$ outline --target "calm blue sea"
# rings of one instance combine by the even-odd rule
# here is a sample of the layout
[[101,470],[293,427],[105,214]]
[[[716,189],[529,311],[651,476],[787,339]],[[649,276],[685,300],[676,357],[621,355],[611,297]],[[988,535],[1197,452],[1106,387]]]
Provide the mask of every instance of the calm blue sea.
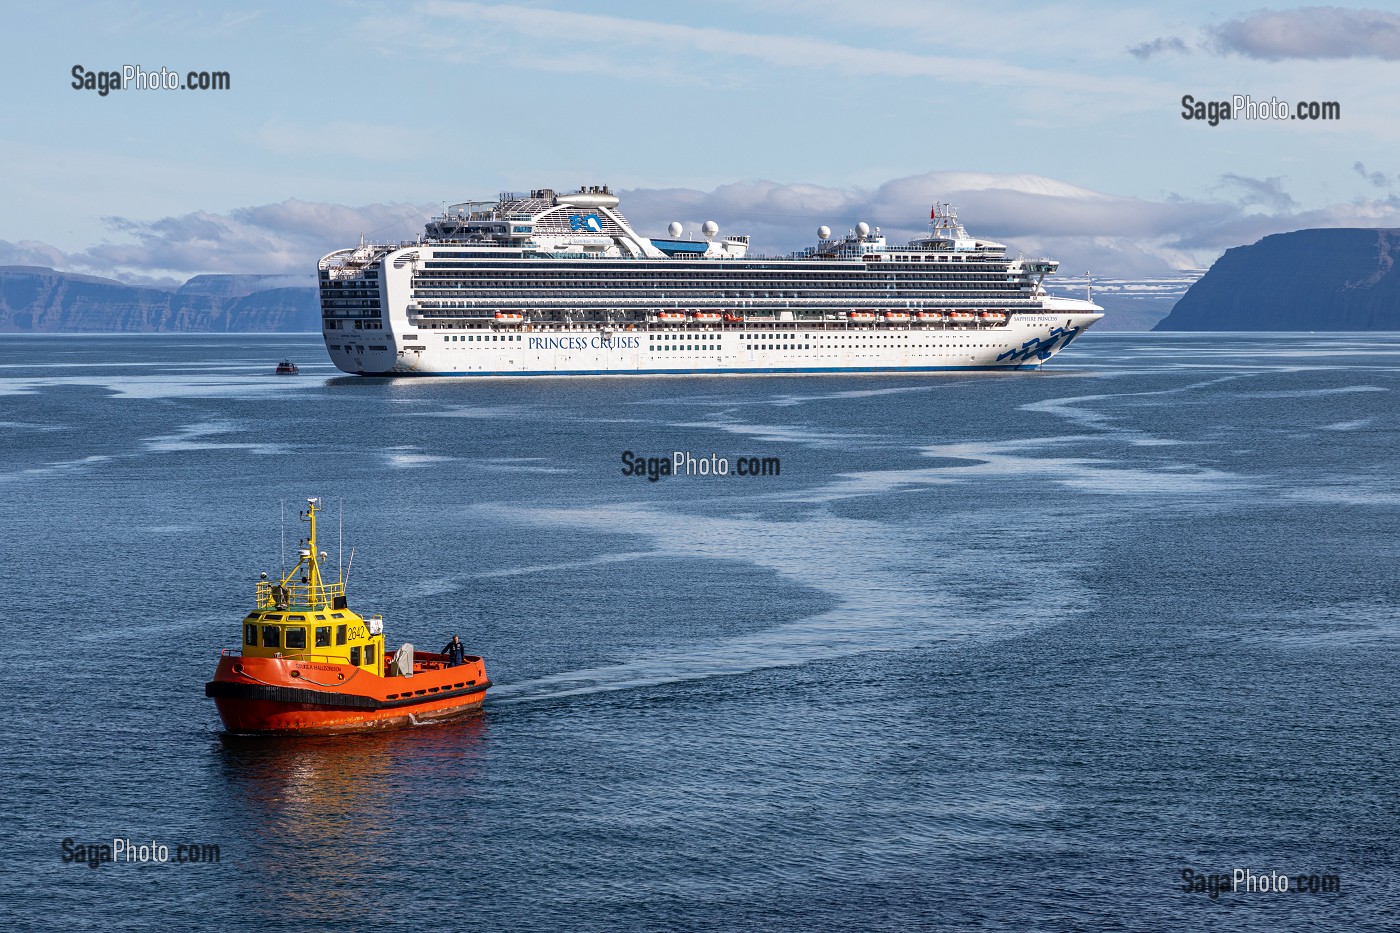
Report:
[[[1400,923],[1400,586],[1396,575],[1400,510],[1400,335],[1090,335],[1040,373],[869,377],[385,381],[339,377],[314,336],[0,336],[0,618],[7,641],[0,670],[0,821],[5,828],[0,923],[5,929],[371,930],[390,924],[480,930],[1395,930]],[[228,738],[203,690],[221,647],[235,644],[259,572],[278,570],[280,503],[292,517],[308,494],[324,498],[334,556],[342,501],[352,607],[384,614],[389,640],[435,649],[458,631],[497,683],[478,719],[384,735],[306,741]],[[679,449],[699,457],[780,457],[778,477],[623,477],[621,453],[661,457]],[[218,845],[218,864],[69,864],[62,847],[113,841]],[[1340,892],[1186,892],[1182,872],[1229,873],[1336,876]],[[284,355],[303,366],[299,378],[270,375]]]

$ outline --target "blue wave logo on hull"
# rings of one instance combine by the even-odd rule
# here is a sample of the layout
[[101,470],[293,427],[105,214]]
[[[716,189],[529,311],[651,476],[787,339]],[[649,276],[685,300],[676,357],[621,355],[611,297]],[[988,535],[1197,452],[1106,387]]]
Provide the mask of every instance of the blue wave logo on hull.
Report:
[[1027,341],[1019,348],[1014,348],[997,356],[996,361],[1026,362],[1033,356],[1041,362],[1048,360],[1057,349],[1062,350],[1079,334],[1081,327],[1055,327],[1044,337],[1036,337]]
[[575,232],[602,233],[602,223],[597,214],[588,214],[586,215],[571,215],[569,219],[571,230]]

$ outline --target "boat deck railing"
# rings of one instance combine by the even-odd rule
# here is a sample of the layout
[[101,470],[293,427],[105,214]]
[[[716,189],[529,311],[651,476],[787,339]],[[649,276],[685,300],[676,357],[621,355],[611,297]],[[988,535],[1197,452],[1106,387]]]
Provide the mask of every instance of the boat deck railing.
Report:
[[317,585],[306,583],[293,583],[286,585],[271,581],[260,581],[256,589],[257,607],[263,609],[312,609],[325,608],[338,599],[343,600],[345,595],[344,583],[324,583]]

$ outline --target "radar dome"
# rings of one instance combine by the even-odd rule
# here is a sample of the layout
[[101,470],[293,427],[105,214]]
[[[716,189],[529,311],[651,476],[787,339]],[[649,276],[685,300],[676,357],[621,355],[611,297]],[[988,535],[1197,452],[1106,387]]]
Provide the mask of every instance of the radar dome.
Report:
[[826,225],[818,226],[817,233],[819,239],[824,240],[828,239],[831,234],[830,228]]
[[859,222],[856,226],[856,231],[859,236],[864,237],[869,235],[871,228],[866,222]]
[[702,226],[702,233],[707,237],[712,237],[718,233],[719,228],[716,222],[712,221],[706,221]]
[[683,227],[681,223],[672,221],[668,227],[668,234],[672,237],[679,237],[683,231]]

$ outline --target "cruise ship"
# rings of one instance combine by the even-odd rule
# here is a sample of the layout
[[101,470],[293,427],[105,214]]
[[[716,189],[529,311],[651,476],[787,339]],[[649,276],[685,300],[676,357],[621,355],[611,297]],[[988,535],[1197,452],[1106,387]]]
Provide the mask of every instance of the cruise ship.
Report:
[[927,234],[898,247],[862,221],[842,237],[821,226],[816,245],[782,257],[750,256],[748,236],[722,236],[710,220],[692,237],[675,221],[662,239],[636,233],[619,209],[619,198],[606,186],[586,186],[570,194],[541,189],[452,205],[430,221],[417,241],[343,248],[322,258],[318,270],[324,341],[337,368],[351,374],[502,377],[533,376],[891,372],[1037,369],[1103,316],[1093,302],[1048,294],[1043,282],[1059,265],[1054,260],[1007,256],[1006,245],[969,235],[948,203],[932,206]]

